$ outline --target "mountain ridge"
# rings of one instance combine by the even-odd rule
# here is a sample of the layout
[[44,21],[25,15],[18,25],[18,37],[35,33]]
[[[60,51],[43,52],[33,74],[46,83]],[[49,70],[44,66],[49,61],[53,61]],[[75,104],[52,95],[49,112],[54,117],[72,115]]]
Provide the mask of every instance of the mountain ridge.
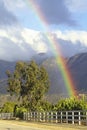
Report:
[[[65,58],[66,64],[71,74],[71,76],[72,76],[76,86],[76,90],[80,93],[83,92],[83,93],[87,92],[87,86],[86,88],[87,82],[87,53],[79,53],[81,54],[77,54],[69,58]],[[39,54],[40,59],[38,60],[41,60],[40,64],[44,66],[48,73],[50,81],[50,88],[48,94],[55,94],[60,95],[60,94],[64,96],[65,97],[69,96],[68,95],[68,93],[65,85],[64,80],[61,74],[61,72],[57,64],[56,58],[52,57],[47,58],[46,55],[42,54],[41,55]],[[7,78],[5,73],[7,69],[8,70],[13,71],[15,67],[16,62],[9,62],[1,60],[0,61],[0,81],[4,79],[5,80]],[[3,86],[2,88],[0,83],[0,93],[6,93],[6,90],[7,86]],[[36,59],[38,59],[38,54],[37,57]],[[42,56],[42,60],[41,58]]]

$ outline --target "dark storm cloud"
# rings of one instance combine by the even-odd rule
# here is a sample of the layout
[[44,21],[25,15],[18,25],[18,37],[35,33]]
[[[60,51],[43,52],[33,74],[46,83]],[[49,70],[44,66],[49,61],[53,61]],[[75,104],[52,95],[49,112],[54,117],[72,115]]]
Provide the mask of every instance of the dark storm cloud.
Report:
[[71,15],[71,13],[67,7],[65,1],[66,0],[36,0],[36,2],[38,6],[42,11],[42,12],[44,15],[49,24],[61,24],[72,25],[76,25],[76,23],[73,19]]
[[3,0],[0,0],[0,27],[6,25],[4,26],[12,25],[17,23],[17,20],[15,16],[9,11],[7,9],[5,5]]

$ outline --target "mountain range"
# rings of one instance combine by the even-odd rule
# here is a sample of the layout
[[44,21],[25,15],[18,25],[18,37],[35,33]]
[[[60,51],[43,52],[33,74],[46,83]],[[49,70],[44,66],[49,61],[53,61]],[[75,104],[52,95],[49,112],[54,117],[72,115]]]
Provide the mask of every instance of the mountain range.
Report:
[[[64,82],[63,75],[62,77],[61,72],[57,64],[57,62],[55,58],[56,57],[49,57],[44,53],[40,53],[42,54],[38,54],[38,55],[33,57],[34,61],[35,59],[37,63],[38,61],[38,64],[43,65],[46,69],[49,75],[50,82],[50,86],[48,94],[51,95],[58,95],[66,97],[68,96],[68,93]],[[86,93],[87,91],[87,53],[79,53],[81,54],[77,54],[71,57],[68,57],[64,60],[66,60],[66,64],[73,79],[74,83],[76,87],[75,90],[79,92],[77,93]],[[13,71],[15,67],[16,62],[11,62],[0,60],[0,93],[3,94],[1,93],[6,93],[7,86],[6,83],[7,77],[5,73],[7,69],[8,70]]]
[[[77,90],[78,95],[80,93],[87,93],[87,53],[79,53],[81,54],[77,54],[69,58],[66,58],[65,61],[66,61],[65,63],[67,66],[68,70],[70,73],[73,80],[74,88],[76,92]],[[63,77],[59,68],[61,67],[58,67],[57,62],[55,58],[50,58],[43,62],[43,66],[47,69],[49,76],[51,84],[49,92],[51,94],[60,94],[62,96],[66,97],[68,96],[68,92],[66,90],[66,85],[65,85]]]

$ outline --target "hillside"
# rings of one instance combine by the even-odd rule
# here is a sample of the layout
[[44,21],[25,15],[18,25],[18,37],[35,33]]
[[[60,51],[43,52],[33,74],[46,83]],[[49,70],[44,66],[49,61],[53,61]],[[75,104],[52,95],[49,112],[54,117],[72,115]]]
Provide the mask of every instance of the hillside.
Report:
[[[87,53],[80,53],[82,54],[78,54],[69,58],[66,58],[66,63],[73,79],[74,83],[76,87],[76,91],[77,89],[78,93],[85,92],[83,93],[87,92]],[[58,94],[62,95],[67,96],[68,92],[67,94],[65,83],[64,85],[64,81],[63,79],[59,68],[55,59],[53,58],[51,58],[43,62],[43,65],[47,70],[49,74],[51,85],[49,92],[49,93],[54,94]]]
[[[76,90],[78,90],[78,92],[87,92],[87,53],[80,53],[82,54],[78,54],[69,58],[66,58],[66,63],[70,72],[71,72],[72,77],[76,86]],[[61,74],[60,70],[54,57],[52,58],[44,59],[44,62],[42,59],[42,64],[46,69],[49,75],[50,83],[50,85],[49,94],[54,95],[64,96],[64,97],[68,96],[68,94],[66,90],[66,85],[65,87],[64,81]],[[9,70],[13,71],[15,66],[15,62],[11,62],[3,61],[1,59],[0,64],[0,93],[6,93],[6,78],[7,78],[5,73],[7,69],[8,70]],[[40,58],[39,60],[41,60]]]
[[85,93],[86,91],[87,93],[87,53],[81,53],[83,54],[79,54],[72,57],[68,59],[67,64],[69,68],[69,69],[71,72],[73,78],[76,85],[77,90],[78,90]]

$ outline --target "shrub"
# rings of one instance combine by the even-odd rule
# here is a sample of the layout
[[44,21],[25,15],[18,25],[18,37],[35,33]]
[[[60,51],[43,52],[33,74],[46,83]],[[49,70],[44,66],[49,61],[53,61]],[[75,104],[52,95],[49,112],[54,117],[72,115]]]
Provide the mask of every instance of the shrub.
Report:
[[13,113],[14,112],[14,108],[16,104],[17,103],[11,102],[6,102],[3,106],[1,110],[1,112],[8,113]]
[[54,107],[56,111],[61,111],[74,110],[87,110],[87,103],[83,100],[79,100],[76,98],[66,98],[68,99],[63,99],[58,102],[55,106],[56,107]]
[[17,107],[15,111],[15,116],[21,118],[19,119],[23,119],[23,113],[28,111],[27,110],[25,107]]

